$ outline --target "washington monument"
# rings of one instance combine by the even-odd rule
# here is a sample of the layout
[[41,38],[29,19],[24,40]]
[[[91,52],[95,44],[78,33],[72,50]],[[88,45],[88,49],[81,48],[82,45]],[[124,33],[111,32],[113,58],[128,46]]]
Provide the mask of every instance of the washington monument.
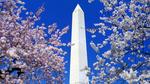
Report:
[[71,42],[73,45],[71,47],[71,53],[70,68],[70,83],[68,84],[89,84],[88,80],[89,82],[89,80],[86,74],[87,71],[85,70],[84,69],[88,67],[87,55],[86,40],[85,24],[84,13],[80,6],[78,4],[73,12],[72,17],[72,35]]

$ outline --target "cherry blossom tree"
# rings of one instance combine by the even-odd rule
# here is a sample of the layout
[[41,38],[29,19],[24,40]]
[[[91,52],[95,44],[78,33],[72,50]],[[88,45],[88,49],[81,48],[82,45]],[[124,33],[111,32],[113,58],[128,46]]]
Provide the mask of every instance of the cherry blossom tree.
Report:
[[[61,42],[61,38],[66,32],[67,34],[68,27],[63,28],[62,30],[58,29],[56,24],[49,25],[47,28],[43,23],[40,27],[34,23],[39,20],[40,20],[40,14],[43,12],[44,8],[43,6],[40,7],[35,14],[31,12],[27,12],[25,7],[24,6],[25,3],[20,0],[0,0],[0,84],[22,84],[26,83],[28,84],[31,82],[40,83],[42,79],[43,80],[44,80],[49,84],[62,84],[64,75],[65,67],[64,57],[63,56],[67,53],[60,47],[62,46],[66,46],[66,43]],[[23,15],[27,17],[21,17],[21,15],[25,12],[27,13]]]
[[[97,42],[91,41],[90,45],[97,53],[96,60],[98,61],[93,64],[97,73],[94,73],[92,79],[92,84],[111,84],[120,80],[122,81],[122,83],[126,81],[127,83],[132,84],[134,83],[139,84],[149,84],[150,82],[150,30],[150,10],[149,3],[150,5],[150,0],[131,0],[127,1],[123,0],[100,0],[100,4],[101,2],[104,6],[104,7],[100,12],[101,14],[100,19],[100,23],[93,24],[97,27],[94,29],[88,29],[87,31],[91,32],[92,34],[92,38],[96,39],[94,35],[96,34],[94,33],[98,33],[105,37],[105,39],[101,42]],[[104,48],[107,49],[105,52],[101,52]],[[92,3],[93,0],[88,1]],[[99,54],[102,53],[104,54]]]

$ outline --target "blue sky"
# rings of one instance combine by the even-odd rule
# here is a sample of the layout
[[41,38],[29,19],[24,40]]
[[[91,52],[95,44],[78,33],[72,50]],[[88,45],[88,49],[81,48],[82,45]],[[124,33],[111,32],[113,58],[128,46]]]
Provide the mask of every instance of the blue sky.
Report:
[[[65,42],[69,42],[71,38],[71,29],[72,17],[72,13],[75,8],[77,4],[79,4],[83,10],[85,14],[85,18],[86,28],[90,28],[95,26],[92,24],[99,22],[99,11],[102,7],[102,3],[101,5],[98,0],[91,4],[89,4],[87,0],[25,0],[26,4],[25,7],[29,10],[27,11],[35,12],[43,3],[45,7],[45,11],[44,11],[41,16],[41,20],[37,22],[38,25],[42,23],[45,23],[46,25],[54,23],[57,23],[58,27],[61,28],[62,28],[68,25],[70,26],[70,29],[68,33],[61,39]],[[94,51],[91,48],[89,44],[91,40],[90,38],[91,38],[89,33],[87,33],[87,46],[88,54],[89,66],[93,66],[92,65],[96,60],[96,55]],[[65,58],[66,62],[67,60],[68,62],[66,65],[66,69],[68,73],[65,76],[65,84],[69,84],[69,70],[70,64],[69,66],[70,60],[70,48],[65,48],[66,51],[68,51],[68,53],[66,57]]]

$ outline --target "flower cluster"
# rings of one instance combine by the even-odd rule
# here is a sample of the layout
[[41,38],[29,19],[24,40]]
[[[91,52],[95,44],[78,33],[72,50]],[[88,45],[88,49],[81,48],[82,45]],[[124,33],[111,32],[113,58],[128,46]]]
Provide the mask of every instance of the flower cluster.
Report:
[[40,26],[36,26],[35,22],[40,19],[40,14],[43,12],[44,8],[43,6],[39,8],[37,12],[35,14],[31,12],[26,12],[25,18],[21,17],[22,11],[26,11],[26,9],[24,6],[25,3],[20,0],[0,0],[0,83],[5,84],[22,84],[31,82],[31,81],[39,83],[43,80],[44,80],[48,83],[52,84],[56,83],[58,84],[62,84],[64,75],[64,69],[65,61],[64,63],[64,58],[63,56],[67,53],[59,46],[66,46],[66,43],[62,43],[61,40],[61,36],[68,32],[68,26],[61,30],[57,28],[56,24],[52,24],[47,27],[43,24]]
[[131,84],[134,83],[148,84],[149,80],[148,79],[150,75],[148,74],[144,74],[149,72],[150,62],[150,55],[149,46],[148,42],[150,41],[150,13],[149,15],[150,10],[149,5],[150,1],[148,0],[132,0],[128,1],[116,0],[100,0],[101,3],[103,3],[104,7],[101,11],[102,15],[100,18],[103,22],[95,24],[95,26],[99,28],[97,29],[88,29],[87,31],[95,33],[96,32],[97,34],[97,32],[106,37],[103,41],[103,42],[97,44],[92,41],[92,48],[96,51],[107,47],[108,50],[102,54],[98,56],[98,61],[94,64],[95,70],[99,72],[94,76],[93,77],[92,83],[94,84],[101,83],[111,83],[115,82],[119,79],[125,79],[121,81],[127,80],[126,81]]

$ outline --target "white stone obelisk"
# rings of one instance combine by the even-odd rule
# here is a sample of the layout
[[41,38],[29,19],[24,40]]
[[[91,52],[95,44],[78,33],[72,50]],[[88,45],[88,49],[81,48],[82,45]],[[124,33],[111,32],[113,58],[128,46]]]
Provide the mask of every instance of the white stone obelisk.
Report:
[[71,59],[70,64],[71,62],[70,67],[70,84],[89,84],[88,80],[89,80],[87,76],[87,71],[85,70],[84,69],[88,67],[87,56],[86,40],[85,24],[84,13],[80,6],[78,5],[77,5],[73,13],[72,18],[72,33],[71,44],[72,42],[71,51]]

